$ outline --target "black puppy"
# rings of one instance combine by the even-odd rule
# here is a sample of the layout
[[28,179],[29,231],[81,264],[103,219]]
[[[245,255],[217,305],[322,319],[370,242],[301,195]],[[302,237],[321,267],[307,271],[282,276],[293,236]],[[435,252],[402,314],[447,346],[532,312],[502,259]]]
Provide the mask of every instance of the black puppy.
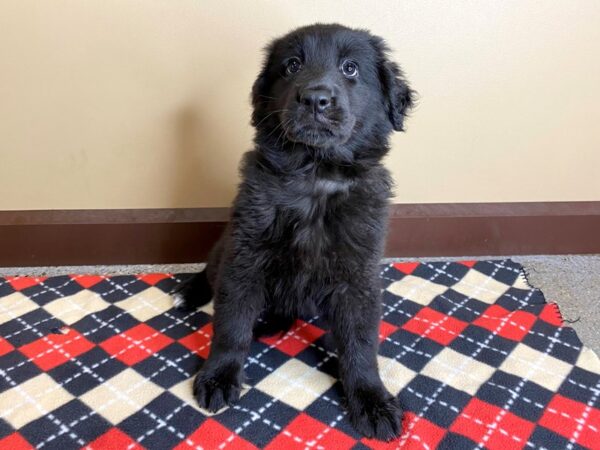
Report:
[[271,43],[264,66],[252,89],[252,123],[256,129],[255,149],[245,154],[241,168],[242,179],[227,229],[211,253],[206,269],[194,278],[178,293],[189,307],[207,303],[214,294],[214,333],[210,355],[194,381],[194,393],[200,405],[214,412],[238,399],[243,378],[243,364],[253,336],[287,331],[297,316],[317,313],[328,319],[338,350],[340,376],[344,387],[350,419],[357,430],[366,436],[387,440],[399,435],[401,410],[395,398],[384,388],[377,369],[378,328],[381,308],[378,266],[383,250],[392,180],[380,161],[389,150],[388,139],[393,130],[402,131],[405,116],[412,103],[412,93],[396,64],[388,60],[387,49],[382,39],[362,30],[354,30],[338,25],[317,25],[300,28]]

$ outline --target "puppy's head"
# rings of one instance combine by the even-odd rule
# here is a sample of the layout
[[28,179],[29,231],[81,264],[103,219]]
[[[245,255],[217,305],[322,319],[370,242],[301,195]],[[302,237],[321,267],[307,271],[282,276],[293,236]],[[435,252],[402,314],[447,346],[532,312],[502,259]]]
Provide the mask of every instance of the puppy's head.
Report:
[[309,147],[332,151],[353,141],[370,142],[371,135],[386,136],[393,130],[402,131],[404,119],[413,102],[412,97],[413,93],[404,79],[398,66],[389,60],[387,47],[382,39],[362,30],[354,30],[338,25],[314,25],[297,29],[271,43],[267,49],[267,56],[263,67],[253,87],[252,95],[253,111],[252,122],[259,132],[279,139],[283,136],[287,141],[304,144]]

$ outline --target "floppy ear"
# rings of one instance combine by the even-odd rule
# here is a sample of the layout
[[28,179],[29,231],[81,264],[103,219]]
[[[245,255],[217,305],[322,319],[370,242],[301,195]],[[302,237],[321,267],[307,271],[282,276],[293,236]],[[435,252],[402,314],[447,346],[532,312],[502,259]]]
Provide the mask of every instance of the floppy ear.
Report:
[[262,115],[262,110],[265,109],[260,107],[262,101],[266,101],[263,97],[265,94],[267,82],[266,81],[266,69],[263,69],[255,81],[252,88],[251,96],[251,100],[253,108],[251,122],[254,127],[260,122]]
[[397,64],[389,60],[388,55],[389,50],[381,38],[374,38],[372,41],[374,46],[378,53],[378,70],[380,82],[383,93],[386,111],[395,131],[403,131],[404,120],[414,103],[415,92],[409,86],[403,75],[402,71]]
[[253,108],[252,119],[252,125],[255,126],[262,120],[265,108],[263,106],[267,104],[269,99],[268,94],[268,73],[272,58],[271,55],[273,46],[273,42],[265,48],[265,57],[260,72],[253,85],[251,93],[251,100]]

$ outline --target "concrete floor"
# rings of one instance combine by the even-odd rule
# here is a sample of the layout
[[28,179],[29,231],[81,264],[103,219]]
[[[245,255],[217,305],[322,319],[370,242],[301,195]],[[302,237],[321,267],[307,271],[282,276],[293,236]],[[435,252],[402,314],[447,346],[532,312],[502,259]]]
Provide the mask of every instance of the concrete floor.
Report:
[[[564,256],[520,256],[511,258],[524,266],[531,285],[541,289],[548,301],[559,303],[564,319],[570,322],[577,332],[582,341],[600,356],[600,255],[566,255]],[[201,270],[202,264],[178,264],[176,265],[141,265],[119,266],[76,266],[13,268],[0,268],[0,275],[55,275],[75,273],[87,273],[120,274],[148,272],[193,272]],[[498,259],[498,257],[484,257],[468,258],[422,258],[424,260],[487,259]],[[402,260],[416,260],[420,258],[402,258]]]
[[541,289],[545,296],[547,301],[558,303],[564,319],[575,329],[582,342],[600,355],[600,255],[568,255],[564,256],[526,256],[516,257],[512,259],[524,265],[530,284]]

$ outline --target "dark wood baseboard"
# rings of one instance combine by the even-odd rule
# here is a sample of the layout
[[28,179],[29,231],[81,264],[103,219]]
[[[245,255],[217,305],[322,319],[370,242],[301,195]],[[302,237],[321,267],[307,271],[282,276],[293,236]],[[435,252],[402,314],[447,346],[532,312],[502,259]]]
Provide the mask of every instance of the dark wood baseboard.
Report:
[[[184,209],[76,210],[30,211],[0,211],[0,266],[10,267],[19,266],[112,264],[173,263],[199,262],[204,260],[209,250],[224,228],[228,217],[228,208],[189,208]],[[396,204],[392,206],[386,253],[390,257],[507,255],[528,254],[583,254],[600,253],[600,202],[465,203],[461,204]]]

